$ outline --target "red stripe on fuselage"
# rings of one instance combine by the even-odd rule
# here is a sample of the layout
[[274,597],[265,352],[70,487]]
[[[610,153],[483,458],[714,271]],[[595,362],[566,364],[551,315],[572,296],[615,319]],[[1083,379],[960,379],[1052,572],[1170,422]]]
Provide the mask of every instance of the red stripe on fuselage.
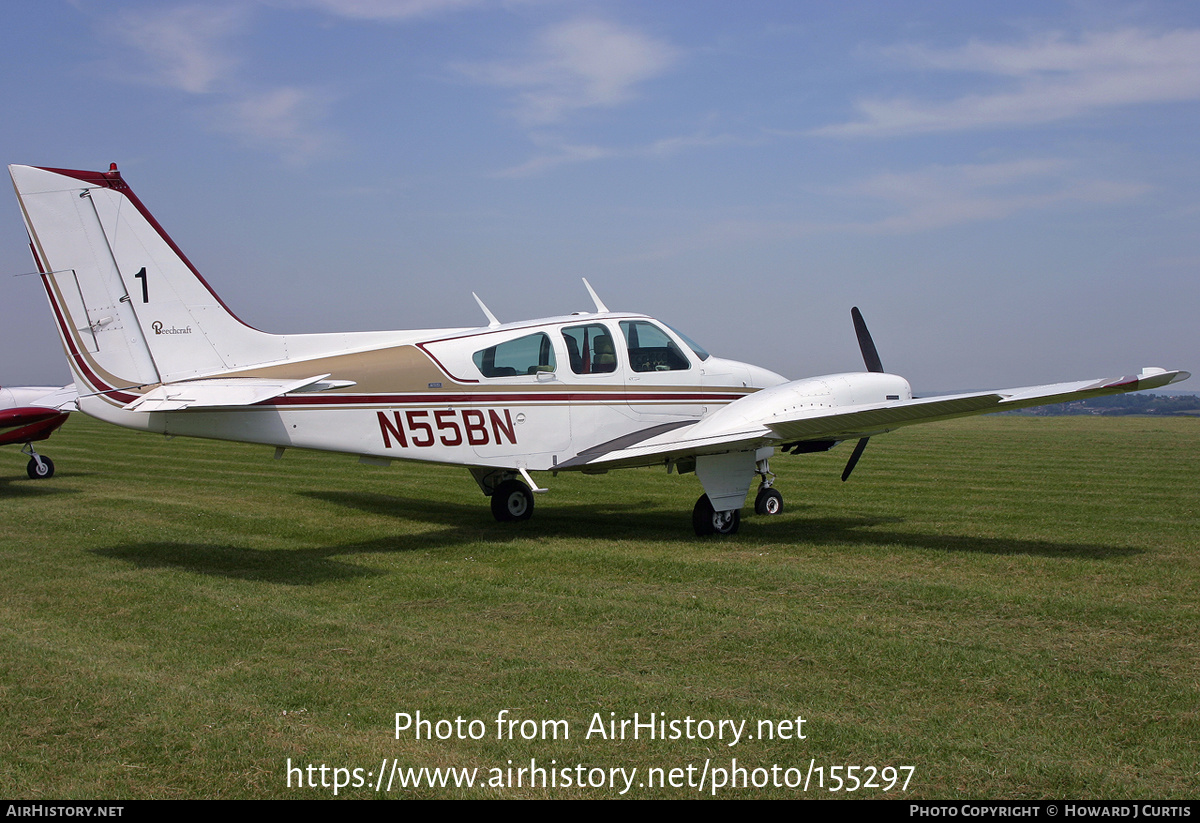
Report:
[[340,395],[286,395],[263,401],[256,405],[290,406],[329,405],[400,405],[404,404],[445,405],[524,403],[625,404],[640,402],[670,403],[675,402],[699,402],[728,403],[744,397],[744,393],[717,394],[713,393],[611,392],[530,392],[515,391],[506,393],[458,393]]

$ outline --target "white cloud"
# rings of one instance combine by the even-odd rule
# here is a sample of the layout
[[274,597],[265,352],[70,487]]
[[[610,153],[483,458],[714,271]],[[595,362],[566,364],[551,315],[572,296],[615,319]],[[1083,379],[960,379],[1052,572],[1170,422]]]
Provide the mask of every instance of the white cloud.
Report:
[[134,59],[138,67],[134,72],[126,68],[118,73],[130,81],[160,85],[203,98],[207,105],[197,110],[212,131],[227,134],[276,154],[288,162],[303,163],[313,159],[333,138],[323,126],[330,96],[318,90],[293,86],[264,86],[245,79],[245,72],[234,41],[252,32],[253,19],[249,7],[189,5],[172,8],[154,8],[123,12],[109,28],[128,46],[117,59]]
[[1025,211],[1045,209],[1068,202],[1107,204],[1141,195],[1149,189],[1145,185],[1075,177],[1071,162],[1055,159],[1026,159],[998,163],[933,166],[915,172],[881,174],[849,186],[842,193],[857,198],[866,197],[892,204],[895,213],[883,219],[840,225],[839,230],[875,234],[906,234],[984,220],[1000,219]]
[[916,68],[984,75],[1009,86],[1003,90],[966,94],[944,103],[901,98],[862,101],[857,105],[862,119],[815,129],[812,134],[830,136],[886,136],[1000,127],[1018,127],[1077,117],[1111,107],[1200,99],[1200,30],[1177,30],[1157,35],[1137,29],[1103,33],[1088,33],[1073,39],[1057,34],[1043,36],[1018,44],[990,44],[973,41],[960,48],[944,50],[909,45],[889,50],[889,54]]
[[619,150],[593,145],[582,145],[560,144],[554,146],[547,152],[539,155],[517,166],[500,171],[493,176],[500,178],[517,178],[530,177],[560,166],[611,158],[619,155]]
[[499,172],[493,176],[504,178],[529,177],[559,166],[613,158],[655,158],[668,157],[691,149],[735,145],[752,145],[760,142],[728,135],[713,135],[701,134],[660,139],[646,145],[623,147],[571,144],[559,141],[555,136],[536,134],[532,138],[544,148],[543,153],[517,166]]
[[243,30],[247,17],[240,8],[216,6],[187,6],[183,7],[124,12],[110,24],[113,31],[140,58],[138,70],[128,72],[130,79],[198,94],[209,93],[222,88],[236,71],[238,60],[227,49],[225,41]]
[[647,252],[646,259],[669,258],[703,249],[746,246],[820,235],[912,235],[971,223],[997,221],[1027,212],[1054,211],[1071,203],[1087,206],[1103,206],[1139,197],[1151,190],[1146,184],[1098,179],[1081,172],[1076,161],[1051,158],[1031,158],[992,163],[935,165],[911,172],[878,174],[839,188],[813,193],[814,198],[822,194],[821,210],[831,215],[839,211],[843,202],[870,214],[854,219],[766,219],[740,218],[717,221],[688,236],[660,240]]
[[488,0],[297,0],[289,5],[313,7],[332,15],[351,19],[385,21],[398,21],[430,16],[485,4]]
[[241,95],[219,109],[214,120],[218,129],[253,144],[266,145],[291,163],[304,163],[314,158],[332,141],[332,137],[324,132],[320,125],[324,120],[328,102],[325,96],[312,90],[294,87],[278,87],[266,91]]
[[521,122],[530,126],[551,124],[563,120],[568,114],[581,109],[617,106],[635,97],[637,86],[663,73],[673,65],[678,57],[676,49],[669,44],[634,29],[602,20],[579,19],[549,27],[540,34],[531,53],[522,59],[485,64],[461,65],[459,71],[480,82],[514,90],[517,96],[516,115]]

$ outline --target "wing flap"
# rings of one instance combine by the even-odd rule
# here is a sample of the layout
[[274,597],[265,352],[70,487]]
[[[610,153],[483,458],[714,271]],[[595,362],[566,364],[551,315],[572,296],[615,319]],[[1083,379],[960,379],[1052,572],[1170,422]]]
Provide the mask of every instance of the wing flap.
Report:
[[995,391],[982,394],[939,397],[890,402],[872,407],[860,408],[831,413],[828,409],[812,410],[811,414],[783,421],[772,421],[766,425],[783,440],[798,441],[815,439],[840,440],[865,437],[883,433],[903,426],[995,411],[1003,396]]

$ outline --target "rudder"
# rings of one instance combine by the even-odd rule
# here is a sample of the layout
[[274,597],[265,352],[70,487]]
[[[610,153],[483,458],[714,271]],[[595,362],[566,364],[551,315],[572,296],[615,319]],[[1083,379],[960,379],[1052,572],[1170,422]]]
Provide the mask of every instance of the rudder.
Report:
[[76,375],[92,383],[91,392],[191,379],[287,358],[281,338],[243,325],[220,301],[113,168],[106,173],[10,165],[10,171],[59,330]]

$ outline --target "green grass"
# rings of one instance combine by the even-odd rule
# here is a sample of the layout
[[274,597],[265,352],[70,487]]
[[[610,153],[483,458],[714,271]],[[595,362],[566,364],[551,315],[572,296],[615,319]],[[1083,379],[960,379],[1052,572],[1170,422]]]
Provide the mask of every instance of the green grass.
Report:
[[[648,768],[771,767],[840,766],[913,766],[907,793],[863,789],[836,797],[973,798],[1194,798],[1200,775],[1200,544],[1200,420],[1154,418],[983,418],[925,427],[873,439],[849,484],[837,479],[850,449],[774,461],[787,508],[779,518],[745,517],[737,537],[699,541],[690,535],[697,480],[648,470],[538,478],[551,488],[526,524],[497,524],[466,470],[417,465],[366,467],[345,456],[292,452],[275,462],[270,448],[164,438],[119,430],[76,415],[43,448],[59,469],[50,481],[28,481],[17,448],[0,450],[0,796],[30,798],[329,797],[332,790],[287,787],[286,762],[377,771],[385,757],[413,767],[471,767],[564,766]],[[583,735],[596,712],[750,721],[804,718],[805,741],[604,740]],[[395,738],[394,714],[419,711],[423,717],[485,721],[483,740]],[[615,789],[524,788],[392,790],[390,797],[612,797]],[[513,719],[568,720],[569,740],[496,740],[494,719],[505,708]],[[721,790],[720,797],[830,797],[829,791],[752,787]],[[627,797],[707,797],[712,789],[637,787]],[[367,787],[342,790],[339,797],[376,797]]]

